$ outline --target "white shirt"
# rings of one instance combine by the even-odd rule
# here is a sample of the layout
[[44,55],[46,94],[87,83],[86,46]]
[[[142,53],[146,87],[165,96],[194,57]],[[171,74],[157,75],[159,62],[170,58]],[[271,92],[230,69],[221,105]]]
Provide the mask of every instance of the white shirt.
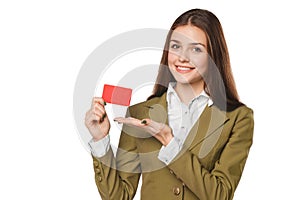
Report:
[[169,125],[172,130],[174,137],[166,147],[162,146],[162,147],[159,153],[158,158],[166,164],[168,165],[176,156],[182,148],[182,146],[191,129],[202,113],[206,106],[206,105],[211,106],[213,103],[207,94],[203,90],[199,95],[192,99],[188,105],[182,103],[175,90],[174,91],[175,83],[170,83],[167,91],[167,95],[168,115]]
[[[173,160],[180,151],[185,140],[189,133],[191,128],[199,118],[206,106],[206,105],[211,106],[213,103],[209,96],[203,90],[199,95],[192,99],[188,106],[181,102],[175,90],[174,89],[175,83],[170,83],[168,87],[167,94],[168,115],[169,125],[172,130],[174,136],[167,146],[162,146],[159,153],[158,158],[167,165]],[[109,150],[110,142],[109,135],[100,140],[95,143],[92,139],[89,143],[90,148],[92,153],[95,157],[101,157],[105,155]]]

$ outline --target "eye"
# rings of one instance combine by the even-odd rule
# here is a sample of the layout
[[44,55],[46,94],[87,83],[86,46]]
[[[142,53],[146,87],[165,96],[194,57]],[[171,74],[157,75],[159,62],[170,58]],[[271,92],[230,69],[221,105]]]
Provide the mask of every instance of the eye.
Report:
[[177,44],[171,44],[171,48],[174,49],[179,49],[181,47]]
[[191,50],[194,52],[202,52],[201,48],[197,47],[195,47]]

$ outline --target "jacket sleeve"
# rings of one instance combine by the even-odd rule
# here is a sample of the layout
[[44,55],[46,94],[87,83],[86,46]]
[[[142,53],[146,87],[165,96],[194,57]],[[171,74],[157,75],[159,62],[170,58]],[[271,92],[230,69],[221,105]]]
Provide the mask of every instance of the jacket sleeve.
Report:
[[[232,199],[235,190],[241,177],[242,173],[252,143],[254,124],[252,109],[245,108],[239,113],[231,130],[230,136],[219,157],[215,163],[213,169],[209,171],[202,166],[198,156],[188,151],[183,153],[168,166],[174,173],[199,199],[206,200],[228,200]],[[184,171],[183,169],[184,164]]]
[[92,155],[93,159],[95,175],[95,181],[99,192],[103,200],[113,199],[117,199],[128,200],[133,199],[137,189],[140,175],[140,164],[134,137],[130,136],[129,134],[125,133],[124,128],[121,134],[118,148],[116,158],[110,146],[110,148],[107,154],[102,157],[98,158]]

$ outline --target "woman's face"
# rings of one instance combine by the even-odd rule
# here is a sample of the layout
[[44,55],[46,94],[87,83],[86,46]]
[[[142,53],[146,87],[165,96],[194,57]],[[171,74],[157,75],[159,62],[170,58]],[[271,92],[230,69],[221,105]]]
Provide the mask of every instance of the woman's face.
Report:
[[168,65],[171,72],[174,77],[178,83],[185,84],[192,84],[203,81],[202,76],[207,68],[207,62],[208,58],[207,49],[207,39],[204,31],[196,26],[188,25],[183,25],[185,26],[180,26],[175,29],[171,36],[170,41],[168,55]]

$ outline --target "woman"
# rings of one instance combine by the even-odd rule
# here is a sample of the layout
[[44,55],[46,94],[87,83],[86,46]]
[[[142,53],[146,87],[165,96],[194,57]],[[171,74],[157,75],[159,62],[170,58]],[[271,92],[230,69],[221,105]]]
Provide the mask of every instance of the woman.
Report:
[[231,70],[228,52],[221,25],[216,16],[207,10],[193,9],[184,13],[176,19],[171,28],[167,37],[159,71],[152,95],[145,102],[129,107],[126,118],[118,117],[113,120],[124,125],[120,138],[118,151],[116,159],[109,144],[109,135],[110,123],[104,107],[105,103],[102,98],[94,98],[91,108],[86,115],[85,123],[94,139],[90,143],[94,162],[95,178],[98,189],[103,199],[133,199],[137,189],[139,178],[142,173],[141,199],[145,200],[150,199],[185,199],[218,200],[232,199],[242,173],[252,141],[254,123],[252,110],[239,101]]

